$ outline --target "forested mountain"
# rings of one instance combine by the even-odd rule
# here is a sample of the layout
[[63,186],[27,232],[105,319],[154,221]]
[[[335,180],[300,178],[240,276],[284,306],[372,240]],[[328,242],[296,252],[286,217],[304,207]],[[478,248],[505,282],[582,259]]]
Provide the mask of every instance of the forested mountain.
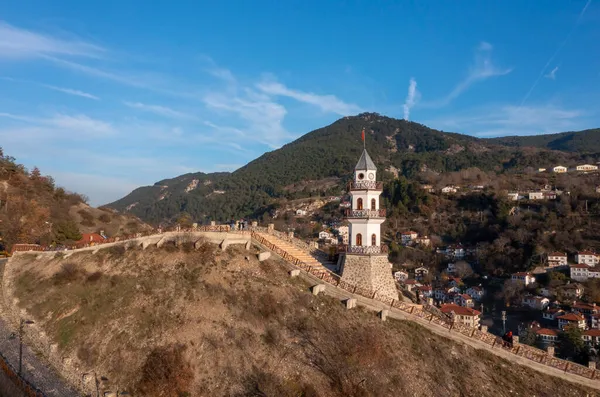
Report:
[[[598,161],[600,151],[580,153],[577,148],[582,146],[592,148],[598,145],[597,130],[584,131],[581,139],[577,133],[570,133],[540,136],[533,140],[529,137],[516,137],[492,139],[481,139],[466,135],[435,130],[420,124],[386,117],[373,113],[364,113],[356,116],[343,118],[326,127],[311,132],[277,150],[265,154],[232,173],[193,173],[158,182],[153,186],[139,188],[124,198],[107,206],[120,211],[128,211],[149,222],[156,223],[173,221],[182,215],[199,222],[215,219],[222,221],[236,217],[250,216],[257,217],[276,204],[277,199],[306,197],[311,194],[309,186],[298,189],[298,184],[310,180],[322,194],[340,193],[362,151],[361,130],[366,130],[366,145],[371,156],[380,169],[399,173],[410,178],[423,171],[440,172],[456,171],[476,167],[482,170],[503,173],[561,164],[568,165],[583,161]],[[326,178],[338,178],[339,183],[334,188],[330,184],[320,187],[319,182]],[[550,150],[561,141],[569,150]],[[388,174],[383,176],[389,180],[393,174]]]
[[574,132],[567,132],[555,134],[528,136],[512,136],[488,139],[488,141],[496,144],[510,146],[523,147],[527,146],[555,150],[584,153],[596,153],[600,152],[600,128]]

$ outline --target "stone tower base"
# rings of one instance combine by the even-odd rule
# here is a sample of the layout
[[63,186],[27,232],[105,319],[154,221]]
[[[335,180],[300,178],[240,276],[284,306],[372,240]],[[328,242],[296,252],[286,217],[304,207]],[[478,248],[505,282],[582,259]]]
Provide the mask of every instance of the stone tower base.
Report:
[[341,276],[341,281],[347,282],[367,291],[371,295],[376,293],[376,297],[387,297],[393,299],[398,300],[398,293],[394,279],[391,270],[391,265],[386,255],[362,255],[346,254]]

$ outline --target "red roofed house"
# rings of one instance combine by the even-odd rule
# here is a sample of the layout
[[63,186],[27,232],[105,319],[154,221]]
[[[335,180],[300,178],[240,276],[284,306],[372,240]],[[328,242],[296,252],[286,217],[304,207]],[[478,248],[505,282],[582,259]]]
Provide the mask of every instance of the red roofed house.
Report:
[[558,340],[558,334],[555,330],[546,328],[539,328],[536,332],[536,336],[545,344],[547,344],[555,342]]
[[556,321],[558,317],[564,315],[565,311],[559,308],[550,308],[544,311],[543,311],[542,315],[543,319],[552,321]]
[[433,293],[432,287],[430,286],[423,285],[416,288],[417,292],[419,293],[422,298],[427,298],[432,297]]
[[403,245],[407,245],[411,242],[418,237],[418,233],[413,231],[408,230],[410,231],[401,232],[401,242]]
[[405,279],[403,283],[408,291],[413,291],[416,287],[420,285],[416,280],[412,279]]
[[598,255],[595,253],[591,251],[582,251],[577,253],[576,258],[577,264],[586,264],[590,266],[594,266],[598,264],[600,259]]
[[598,329],[590,329],[583,332],[582,339],[589,345],[596,345],[600,343],[600,330]]
[[580,281],[584,281],[588,279],[589,275],[589,271],[590,267],[588,265],[584,264],[577,264],[575,265],[571,265],[570,268],[570,278],[574,280]]
[[549,254],[548,255],[548,266],[551,267],[562,266],[566,266],[567,264],[567,254],[562,252],[554,252]]
[[557,317],[558,321],[558,325],[561,330],[565,330],[565,327],[571,326],[575,326],[581,329],[586,329],[586,323],[585,319],[581,314],[575,313],[568,313]]
[[519,272],[511,275],[511,280],[514,282],[522,283],[526,286],[530,284],[535,282],[535,278],[531,273],[523,272]]
[[93,245],[104,242],[105,238],[100,235],[101,234],[93,233],[83,233],[81,238],[77,243],[77,245],[81,245],[85,244],[88,245]]
[[471,296],[467,294],[457,294],[454,299],[454,303],[461,306],[470,308],[474,307],[474,302]]
[[485,292],[484,289],[478,286],[472,286],[466,290],[466,293],[470,295],[473,299],[477,300],[481,300],[483,297]]
[[469,327],[475,328],[479,327],[480,319],[480,312],[471,308],[461,306],[454,304],[445,304],[440,307],[442,312],[451,316],[454,322],[459,323],[465,325]]

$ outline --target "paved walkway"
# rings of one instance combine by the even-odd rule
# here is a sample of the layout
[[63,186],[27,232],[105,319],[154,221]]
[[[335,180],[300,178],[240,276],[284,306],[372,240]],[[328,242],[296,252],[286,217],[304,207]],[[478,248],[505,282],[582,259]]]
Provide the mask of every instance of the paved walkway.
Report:
[[[49,397],[75,397],[80,395],[77,391],[59,376],[52,367],[25,345],[24,344],[23,349],[22,373],[25,379],[41,390]],[[2,318],[0,318],[0,352],[7,358],[14,368],[18,369],[19,359],[19,348],[18,329],[15,329]],[[6,260],[0,260],[0,288],[1,288]],[[0,298],[0,316],[4,318],[3,303],[3,299]],[[13,332],[16,336],[13,338],[10,337]],[[24,331],[27,332],[27,326],[25,325]]]

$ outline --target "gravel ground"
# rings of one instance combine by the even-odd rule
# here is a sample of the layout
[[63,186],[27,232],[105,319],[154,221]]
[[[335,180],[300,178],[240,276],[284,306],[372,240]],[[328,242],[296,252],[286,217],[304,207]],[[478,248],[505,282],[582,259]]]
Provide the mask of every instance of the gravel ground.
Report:
[[[24,345],[23,352],[22,373],[25,379],[30,382],[45,393],[48,397],[62,397],[79,396],[78,392],[58,375],[51,366],[38,356],[30,349]],[[14,368],[18,368],[19,360],[19,348],[18,329],[13,329],[4,319],[0,318],[0,352],[7,358]],[[5,260],[0,260],[0,287],[1,285],[1,278],[4,272]],[[27,325],[25,325],[24,332],[27,332]],[[11,333],[15,336],[11,338]]]

